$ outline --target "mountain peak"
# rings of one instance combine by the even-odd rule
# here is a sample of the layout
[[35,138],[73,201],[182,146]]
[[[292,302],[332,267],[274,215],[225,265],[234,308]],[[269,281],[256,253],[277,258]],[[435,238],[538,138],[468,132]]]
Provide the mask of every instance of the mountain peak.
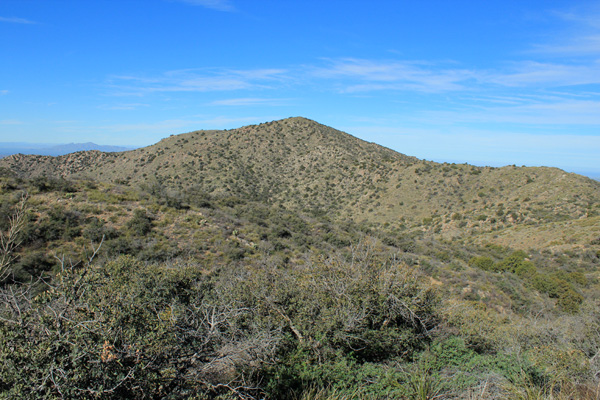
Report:
[[428,225],[451,238],[466,229],[506,229],[516,222],[538,223],[540,215],[567,216],[577,218],[586,215],[588,204],[598,204],[599,183],[579,176],[552,169],[511,167],[499,168],[483,168],[462,164],[439,164],[410,157],[373,143],[369,143],[343,132],[304,117],[293,117],[229,130],[204,130],[168,137],[151,146],[121,153],[80,152],[58,157],[14,156],[0,160],[0,167],[7,167],[23,178],[43,175],[68,178],[87,178],[130,185],[158,185],[166,190],[183,193],[192,188],[216,197],[236,196],[292,209],[309,210],[351,220],[384,223],[396,227],[428,221]]

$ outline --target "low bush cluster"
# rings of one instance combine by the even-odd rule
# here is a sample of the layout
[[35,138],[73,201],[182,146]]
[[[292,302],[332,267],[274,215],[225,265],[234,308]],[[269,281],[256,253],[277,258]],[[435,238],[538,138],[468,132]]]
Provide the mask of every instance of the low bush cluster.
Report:
[[586,277],[579,273],[564,273],[546,274],[539,272],[533,263],[527,259],[527,254],[522,251],[516,251],[499,262],[495,263],[490,257],[484,256],[480,256],[474,257],[469,261],[469,265],[486,271],[497,272],[507,272],[515,274],[527,282],[538,291],[547,295],[551,298],[556,300],[557,306],[563,311],[571,313],[578,312],[584,298],[574,287],[568,280],[584,285],[586,282]]

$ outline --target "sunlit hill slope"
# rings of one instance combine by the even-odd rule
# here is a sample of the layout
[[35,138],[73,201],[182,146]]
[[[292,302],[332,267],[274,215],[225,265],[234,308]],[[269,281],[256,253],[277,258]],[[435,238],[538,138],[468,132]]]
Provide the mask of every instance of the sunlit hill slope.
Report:
[[465,164],[443,164],[416,159],[303,118],[290,118],[226,131],[198,131],[169,137],[152,146],[122,153],[80,152],[58,157],[14,155],[0,160],[0,164],[23,177],[47,176],[69,178],[85,178],[131,185],[157,185],[174,193],[191,187],[216,196],[237,196],[294,209],[328,214],[336,219],[362,221],[383,225],[390,229],[423,229],[444,238],[459,237],[479,238],[517,247],[549,247],[588,243],[599,236],[597,215],[600,210],[600,182],[553,168],[532,168],[509,166],[501,168],[477,167]]

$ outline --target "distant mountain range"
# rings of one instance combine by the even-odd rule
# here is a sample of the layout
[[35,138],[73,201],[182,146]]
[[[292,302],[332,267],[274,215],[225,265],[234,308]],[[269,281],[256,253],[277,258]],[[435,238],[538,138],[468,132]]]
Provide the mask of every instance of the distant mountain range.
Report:
[[41,155],[54,156],[58,156],[80,151],[98,150],[104,152],[121,152],[135,149],[135,147],[123,147],[117,146],[99,145],[91,142],[81,143],[57,144],[39,144],[19,142],[0,142],[0,158],[15,154]]

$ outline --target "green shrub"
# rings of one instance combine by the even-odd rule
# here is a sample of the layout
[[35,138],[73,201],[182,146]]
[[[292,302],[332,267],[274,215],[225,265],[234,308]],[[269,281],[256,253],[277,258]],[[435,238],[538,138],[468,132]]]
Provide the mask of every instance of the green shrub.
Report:
[[557,304],[560,308],[562,310],[569,313],[575,313],[579,311],[580,306],[584,300],[583,296],[575,291],[571,284],[562,279],[547,275],[537,274],[532,280],[533,286],[539,291],[546,294],[551,298],[557,299]]
[[76,211],[66,209],[57,205],[48,210],[47,215],[38,216],[36,213],[28,213],[26,217],[26,221],[22,231],[23,244],[40,246],[44,243],[60,240],[71,240],[81,234],[81,214]]
[[35,177],[30,180],[30,184],[40,192],[45,192],[58,191],[62,192],[71,193],[75,192],[76,190],[72,182],[66,180],[62,178],[55,178],[44,176]]
[[537,270],[534,264],[531,261],[525,260],[518,264],[515,268],[514,273],[521,278],[526,280],[530,280],[534,278],[537,274]]
[[103,240],[115,239],[118,235],[118,231],[111,227],[107,227],[105,221],[102,220],[96,217],[92,217],[87,219],[82,233],[83,237],[93,242],[98,243]]
[[527,253],[521,250],[514,252],[496,265],[496,270],[501,271],[505,271],[515,273],[518,268],[520,267],[527,257]]
[[472,358],[473,359],[476,354],[472,349],[467,348],[464,340],[458,337],[451,337],[443,341],[438,342],[431,346],[430,352],[431,360],[428,364],[429,367],[437,371],[447,367],[466,366]]
[[142,209],[136,209],[131,219],[127,223],[127,228],[135,234],[139,236],[144,236],[151,232],[152,228],[152,218],[147,214],[146,210]]
[[495,270],[495,266],[494,262],[490,257],[482,256],[477,256],[479,257],[474,257],[469,260],[469,265],[473,267],[481,269],[487,271],[491,271]]

